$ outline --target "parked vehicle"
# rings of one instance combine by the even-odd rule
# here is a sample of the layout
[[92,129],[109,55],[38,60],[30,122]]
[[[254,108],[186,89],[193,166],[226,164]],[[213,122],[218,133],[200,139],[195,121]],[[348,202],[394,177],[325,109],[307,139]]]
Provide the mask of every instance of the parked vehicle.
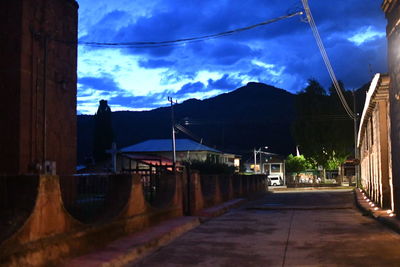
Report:
[[268,174],[268,185],[271,186],[280,186],[284,185],[283,178],[282,180],[281,176],[277,175],[270,174],[269,176]]

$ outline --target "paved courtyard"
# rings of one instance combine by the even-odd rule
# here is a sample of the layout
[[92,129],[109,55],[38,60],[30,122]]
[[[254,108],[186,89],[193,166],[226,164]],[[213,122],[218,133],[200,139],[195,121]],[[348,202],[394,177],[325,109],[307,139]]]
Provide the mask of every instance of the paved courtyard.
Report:
[[260,200],[250,202],[245,206],[213,219],[188,232],[168,245],[162,248],[133,266],[289,266],[400,266],[400,235],[388,229],[369,217],[363,216],[359,210],[355,208],[353,192],[349,190],[320,190],[316,191],[296,191],[276,192],[268,195]]

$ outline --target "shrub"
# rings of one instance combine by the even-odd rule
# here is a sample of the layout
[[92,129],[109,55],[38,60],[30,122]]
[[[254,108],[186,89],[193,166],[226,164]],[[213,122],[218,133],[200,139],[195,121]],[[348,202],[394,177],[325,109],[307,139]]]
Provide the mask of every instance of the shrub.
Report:
[[219,163],[215,163],[204,161],[195,160],[190,162],[187,161],[182,163],[186,166],[186,167],[193,170],[197,170],[202,174],[232,174],[236,171],[234,166],[229,166],[225,164]]

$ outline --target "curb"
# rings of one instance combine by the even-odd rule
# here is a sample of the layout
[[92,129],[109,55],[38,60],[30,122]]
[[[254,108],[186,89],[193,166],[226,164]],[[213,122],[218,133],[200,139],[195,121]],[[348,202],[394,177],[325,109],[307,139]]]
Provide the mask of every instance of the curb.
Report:
[[333,190],[331,191],[338,190],[350,190],[355,188],[352,186],[342,186],[328,187],[324,187],[320,186],[322,187],[296,187],[278,188],[274,188],[270,191],[275,192],[295,191],[310,191],[327,190]]
[[113,266],[123,266],[129,263],[132,263],[141,259],[160,248],[162,246],[164,246],[188,231],[200,225],[200,220],[196,217],[181,217],[179,218],[170,220],[155,226],[149,228],[144,231],[117,240],[111,243],[105,248],[83,256],[66,261],[62,266],[69,267],[75,267],[80,266],[91,267],[100,266],[104,267]]
[[354,189],[356,206],[362,211],[364,216],[368,216],[368,215],[372,217],[379,222],[400,234],[400,220],[397,219],[392,212],[388,212],[379,208],[375,206],[371,206],[373,205],[371,201],[369,201],[364,192],[360,189]]
[[222,204],[209,208],[202,210],[197,214],[200,218],[199,218],[201,222],[204,222],[211,219],[212,218],[219,216],[225,213],[231,209],[234,208],[238,207],[247,201],[246,199],[238,198],[240,199],[235,199],[225,202]]
[[143,231],[114,241],[103,249],[72,259],[66,260],[62,266],[67,267],[76,267],[80,266],[91,267],[115,267],[124,266],[128,264],[135,264],[153,252],[173,241],[180,236],[212,218],[222,215],[231,209],[239,206],[246,202],[246,199],[234,199],[201,211],[199,212],[198,216],[185,216],[163,222],[158,225],[148,228]]

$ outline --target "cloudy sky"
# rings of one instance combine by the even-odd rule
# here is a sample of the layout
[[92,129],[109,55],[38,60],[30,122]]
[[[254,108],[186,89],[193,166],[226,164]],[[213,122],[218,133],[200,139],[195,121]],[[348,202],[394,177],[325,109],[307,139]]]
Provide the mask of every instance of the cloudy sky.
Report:
[[[233,90],[252,81],[267,83],[294,93],[304,88],[309,78],[315,78],[328,88],[330,81],[309,25],[299,15],[285,20],[227,37],[166,47],[96,47],[84,45],[79,45],[78,72],[78,114],[95,114],[100,99],[108,100],[112,110],[144,110],[167,105],[167,97],[171,96],[181,102],[190,98],[204,99]],[[302,9],[301,0],[117,0],[79,0],[79,41],[84,42],[111,42],[164,41],[213,34],[259,23],[267,20],[298,11]],[[371,79],[372,73],[387,71],[386,58],[385,19],[378,0],[309,0],[310,7],[338,79],[343,81],[347,89],[357,88]]]

